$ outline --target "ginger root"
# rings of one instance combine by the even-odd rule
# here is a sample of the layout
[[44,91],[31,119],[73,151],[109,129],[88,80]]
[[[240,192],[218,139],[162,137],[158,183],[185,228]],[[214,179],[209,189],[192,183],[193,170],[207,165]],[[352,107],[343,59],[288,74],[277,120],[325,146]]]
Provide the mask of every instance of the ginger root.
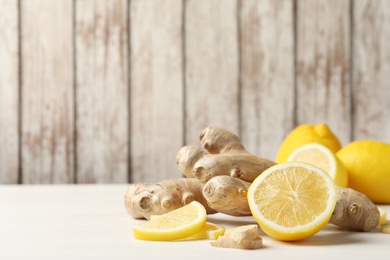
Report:
[[217,176],[208,181],[203,188],[203,194],[207,201],[209,207],[219,212],[230,215],[235,216],[246,216],[251,215],[251,213],[247,199],[247,195],[248,189],[251,183],[243,181],[239,179],[224,175],[220,175],[222,176]]
[[180,178],[176,179],[172,179],[164,180],[160,182],[152,184],[141,183],[131,184],[125,195],[125,205],[128,213],[135,218],[143,218],[150,219],[150,215],[160,215],[181,207],[195,200],[199,202],[205,207],[208,214],[215,213],[215,210],[211,209],[207,204],[207,202],[202,193],[203,184],[194,178]]
[[189,145],[182,147],[178,152],[176,156],[176,162],[179,169],[185,176],[191,178],[195,177],[194,172],[193,174],[193,169],[196,162],[207,154],[207,153],[208,152],[201,148]]
[[[200,141],[203,147],[208,153],[203,153],[201,157],[199,149],[196,153],[198,159],[194,164],[194,158],[190,157],[191,152],[184,152],[180,150],[176,157],[177,162],[180,162],[179,169],[187,176],[195,177],[204,183],[216,176],[223,175],[228,175],[249,182],[251,182],[266,169],[276,164],[276,163],[267,159],[256,156],[248,152],[241,143],[239,137],[228,131],[222,128],[214,127],[207,127],[202,132],[200,136]],[[183,166],[187,164],[191,166],[183,169]],[[192,169],[192,174],[188,173],[189,169]]]
[[352,189],[348,188],[344,188],[338,187],[338,200],[331,218],[330,223],[338,226],[361,231],[368,231],[378,226],[380,218],[380,214],[377,206],[365,195]]

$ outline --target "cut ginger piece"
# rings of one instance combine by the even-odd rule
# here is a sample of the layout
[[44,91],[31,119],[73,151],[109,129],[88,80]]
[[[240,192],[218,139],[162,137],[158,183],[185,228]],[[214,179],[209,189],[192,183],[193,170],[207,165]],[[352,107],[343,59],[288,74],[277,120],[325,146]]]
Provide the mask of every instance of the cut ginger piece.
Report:
[[225,230],[225,234],[223,236],[219,236],[216,241],[212,242],[212,245],[216,247],[230,248],[245,249],[257,249],[263,247],[262,238],[258,235],[257,230],[258,225],[247,225],[238,227]]
[[257,229],[257,225],[253,224],[251,224],[249,225],[239,226],[239,227],[228,229],[225,232],[225,236],[235,240],[252,239],[256,238],[258,236]]

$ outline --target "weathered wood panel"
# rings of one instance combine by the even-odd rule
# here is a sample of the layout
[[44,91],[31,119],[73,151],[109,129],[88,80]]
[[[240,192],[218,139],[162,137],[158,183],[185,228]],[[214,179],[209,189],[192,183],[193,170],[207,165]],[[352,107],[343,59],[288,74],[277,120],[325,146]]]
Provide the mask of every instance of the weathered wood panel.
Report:
[[383,0],[367,1],[360,0],[354,1],[353,18],[354,37],[353,40],[353,91],[352,95],[353,101],[353,139],[375,139],[384,141],[390,143],[390,1]]
[[297,124],[310,123],[317,123],[326,122],[344,145],[350,141],[351,121],[351,106],[350,97],[351,93],[350,58],[351,48],[350,15],[350,0],[319,0],[315,1],[307,0],[302,0],[297,2],[297,28],[296,32],[297,50],[297,72],[296,77],[297,85],[296,110]]
[[18,54],[19,50],[18,27],[18,1],[14,0],[6,0],[1,2],[0,7],[0,96],[0,183],[9,184],[18,182],[19,156],[19,124],[18,119],[19,105],[18,101],[19,91],[19,58]]
[[237,10],[238,5],[237,0],[229,0],[221,2],[217,0],[187,0],[185,4],[185,109],[185,140],[187,144],[199,145],[199,135],[204,127],[211,125],[223,127],[240,135],[240,125],[239,111],[240,107],[239,82],[239,56]]
[[199,145],[199,132],[208,125],[220,126],[238,134],[249,151],[273,160],[284,136],[297,124],[326,122],[345,145],[352,140],[367,138],[390,142],[390,0],[170,0],[117,0],[111,1],[75,0],[3,0],[0,8],[0,183],[98,183],[149,182],[181,176],[175,163],[175,155],[183,144]]
[[182,67],[183,23],[182,17],[183,5],[181,0],[164,1],[166,0],[150,1],[136,0],[131,2],[130,8],[131,56],[131,98],[130,102],[131,112],[131,169],[133,182],[154,181],[172,177],[181,177],[174,157],[182,145],[183,135],[183,71]]
[[128,161],[129,155],[128,147],[129,141],[129,135],[128,131],[129,121],[128,100],[129,96],[128,81],[128,29],[127,25],[128,19],[128,9],[126,0],[104,1],[76,1],[76,22],[75,26],[76,38],[76,104],[77,162],[77,183],[107,183],[128,182],[129,165]]
[[22,107],[21,116],[22,124],[21,131],[22,153],[22,183],[72,183],[74,172],[74,125],[73,58],[73,32],[72,28],[73,20],[73,8],[71,0],[36,0],[34,1],[21,1],[21,57],[22,61],[21,74],[22,93],[21,91]]
[[248,151],[267,158],[275,159],[279,144],[294,126],[294,55],[293,32],[294,28],[293,17],[293,1],[253,0],[241,2],[240,20],[241,72],[241,100],[242,140]]

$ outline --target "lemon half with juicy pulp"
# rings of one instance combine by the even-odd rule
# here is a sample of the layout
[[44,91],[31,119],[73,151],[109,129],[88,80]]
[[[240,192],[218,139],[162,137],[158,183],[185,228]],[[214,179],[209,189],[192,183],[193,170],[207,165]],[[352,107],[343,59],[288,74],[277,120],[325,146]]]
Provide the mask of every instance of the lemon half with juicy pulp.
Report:
[[206,222],[206,211],[203,205],[196,201],[189,203],[189,204],[153,219],[139,226],[133,227],[134,238],[144,240],[165,241],[168,241],[186,238],[201,232],[205,228]]
[[341,187],[347,187],[348,181],[348,173],[345,166],[341,161],[330,149],[323,145],[316,143],[311,143],[302,146],[293,151],[289,157],[288,157],[287,161],[297,161],[309,163],[320,168],[324,170],[331,176],[335,183],[337,185]]
[[337,201],[337,192],[336,187],[331,177],[323,170],[310,164],[299,162],[292,162],[275,165],[269,168],[256,178],[248,190],[248,202],[253,216],[263,231],[270,236],[278,240],[285,241],[292,241],[304,239],[313,235],[319,231],[329,222]]

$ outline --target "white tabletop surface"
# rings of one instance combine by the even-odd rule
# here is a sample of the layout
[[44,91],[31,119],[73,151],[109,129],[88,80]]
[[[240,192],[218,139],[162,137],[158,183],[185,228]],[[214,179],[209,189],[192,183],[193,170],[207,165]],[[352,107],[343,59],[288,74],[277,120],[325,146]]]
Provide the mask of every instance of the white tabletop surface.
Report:
[[[271,259],[354,259],[390,259],[390,234],[381,233],[378,228],[370,232],[356,232],[346,231],[329,224],[326,228],[312,237],[302,241],[293,243],[279,242],[262,233],[264,248],[256,250],[246,250],[219,248],[211,246],[209,240],[170,242],[160,242],[142,241],[134,239],[132,229],[135,225],[143,224],[143,220],[132,219],[125,210],[123,199],[128,185],[43,185],[30,186],[3,185],[0,189],[0,259],[4,260],[9,259],[163,259]],[[208,215],[208,221],[222,224],[227,228],[250,223],[255,223],[252,217],[233,217],[221,214]],[[390,217],[390,205],[379,205],[385,209]]]

